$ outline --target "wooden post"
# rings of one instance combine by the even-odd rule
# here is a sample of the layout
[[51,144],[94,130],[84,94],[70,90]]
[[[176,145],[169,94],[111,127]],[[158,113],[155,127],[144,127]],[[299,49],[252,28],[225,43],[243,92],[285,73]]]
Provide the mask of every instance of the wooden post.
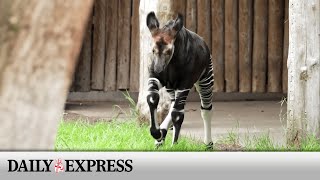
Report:
[[288,73],[287,60],[288,56],[289,38],[289,19],[288,15],[289,13],[288,8],[289,4],[289,0],[285,0],[284,8],[284,18],[283,22],[284,26],[284,32],[283,49],[283,57],[282,74],[282,89],[283,93],[287,93],[288,85]]
[[211,48],[211,25],[210,27],[211,21],[211,11],[210,0],[198,0],[197,3],[197,33],[205,40],[210,50]]
[[[197,0],[185,0],[185,17],[184,15],[185,22],[185,26],[187,29],[196,33],[197,29]],[[195,87],[191,87],[193,88],[189,91],[192,92],[196,92],[196,91]]]
[[186,14],[186,0],[175,0],[172,2],[173,6],[173,10],[175,14],[174,14],[176,17],[177,13],[181,13],[183,16],[184,18]]
[[94,11],[94,24],[93,45],[93,52],[92,67],[92,71],[91,88],[95,90],[102,90],[104,86],[104,77],[105,55],[105,19],[106,5],[106,1],[104,0],[95,0]]
[[239,2],[239,91],[242,92],[251,92],[252,80],[252,47],[253,25],[253,0],[242,0],[240,1]]
[[283,58],[283,26],[283,1],[275,0],[269,0],[269,6],[268,29],[268,92],[281,92],[282,90],[281,86],[282,78],[281,74],[282,70]]
[[214,72],[214,91],[217,92],[223,92],[224,90],[224,83],[225,79],[224,72],[224,23],[224,0],[216,0],[211,2],[211,7],[212,19],[211,24],[212,28],[212,57]]
[[320,136],[320,95],[320,22],[320,0],[290,0],[289,7],[289,44],[288,67],[288,99],[287,122],[287,141],[289,145],[296,144],[294,145],[299,145],[305,136],[308,134],[314,135],[319,138]]
[[118,0],[108,0],[106,6],[106,30],[105,28],[106,35],[106,53],[105,66],[104,91],[114,91],[118,88],[116,88],[117,79],[116,74],[117,76],[117,50],[118,28]]
[[238,82],[239,84],[238,77],[239,64],[238,53],[238,1],[236,0],[226,0],[225,3],[225,72],[226,88],[226,92],[234,92],[238,91]]
[[139,41],[140,43],[139,32],[139,6],[140,0],[133,0],[132,5],[132,11],[131,24],[132,28],[131,35],[131,48],[130,71],[130,92],[138,92],[139,90],[139,65],[140,61],[139,58],[140,46]]
[[92,0],[78,1],[45,1],[31,0],[27,1],[13,0],[2,0],[0,3],[0,34],[5,35],[0,37],[0,125],[1,129],[0,134],[0,150],[54,150],[57,129],[62,115],[64,106],[78,55],[80,50],[86,23],[92,7]]
[[254,21],[253,25],[254,30],[253,35],[253,44],[252,67],[252,92],[265,92],[266,88],[267,63],[267,45],[268,41],[267,37],[268,33],[268,28],[267,26],[268,22],[267,17],[268,19],[268,0],[255,0],[254,3]]
[[91,67],[91,63],[92,49],[91,44],[92,46],[91,40],[92,42],[92,15],[90,15],[86,28],[86,30],[82,44],[82,46],[80,54],[78,60],[77,70],[75,71],[74,90],[75,91],[82,92],[86,92],[90,91]]
[[186,16],[185,18],[186,28],[194,32],[197,32],[197,0],[187,0],[186,5]]
[[121,90],[125,90],[129,88],[129,75],[130,61],[129,63],[130,57],[130,27],[131,13],[130,15],[131,9],[131,0],[119,0],[118,13],[118,38],[117,59],[118,57],[117,66],[117,88]]
[[[151,46],[152,48],[152,39],[151,34],[146,24],[146,17],[149,12],[153,10],[156,14],[160,23],[160,27],[166,22],[174,16],[173,6],[171,0],[140,0],[139,14],[140,24],[140,82],[138,102],[139,118],[140,121],[149,122],[149,115],[150,117],[149,107],[146,100],[148,85],[148,79],[149,77],[148,72],[148,68],[151,62],[150,58],[150,54],[152,51]],[[168,94],[163,87],[159,92],[160,96],[160,100],[157,111],[158,119],[161,122],[165,117],[167,115],[170,104],[170,98]]]

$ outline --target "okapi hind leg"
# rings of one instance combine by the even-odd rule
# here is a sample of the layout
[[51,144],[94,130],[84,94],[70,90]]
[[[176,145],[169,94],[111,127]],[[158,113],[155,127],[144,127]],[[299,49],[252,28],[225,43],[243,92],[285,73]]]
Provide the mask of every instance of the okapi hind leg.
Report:
[[207,149],[211,149],[213,148],[213,144],[211,134],[211,123],[212,113],[212,109],[209,110],[205,109],[201,109],[201,116],[203,120],[204,124],[204,143],[206,144],[207,148]]
[[207,146],[208,149],[212,149],[213,147],[212,139],[211,134],[211,126],[212,112],[213,88],[214,80],[213,75],[212,60],[210,64],[206,71],[200,79],[195,85],[197,91],[198,91],[201,101],[201,116],[203,120],[204,124],[204,142]]

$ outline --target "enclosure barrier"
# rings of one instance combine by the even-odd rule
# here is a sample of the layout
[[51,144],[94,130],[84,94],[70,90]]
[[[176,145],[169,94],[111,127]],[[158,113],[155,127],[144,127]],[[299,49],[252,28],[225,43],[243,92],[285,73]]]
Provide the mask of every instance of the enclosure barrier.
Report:
[[[185,16],[185,26],[203,37],[212,51],[215,79],[215,92],[252,93],[287,93],[287,68],[286,64],[288,49],[288,1],[269,0],[243,0],[239,1],[229,0],[175,0],[174,8]],[[92,13],[92,17],[89,21],[73,83],[70,92],[90,92],[94,91],[103,92],[113,92],[126,89],[130,92],[138,92],[139,88],[139,0],[96,0]]]

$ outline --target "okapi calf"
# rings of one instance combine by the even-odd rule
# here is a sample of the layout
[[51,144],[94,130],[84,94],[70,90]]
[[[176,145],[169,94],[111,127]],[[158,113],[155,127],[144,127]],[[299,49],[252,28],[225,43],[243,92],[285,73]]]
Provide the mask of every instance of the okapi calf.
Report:
[[[152,61],[149,71],[148,88],[147,102],[149,106],[151,115],[150,120],[150,133],[156,141],[156,146],[162,145],[165,139],[170,123],[173,122],[173,144],[177,142],[182,124],[184,120],[184,108],[188,94],[191,88],[195,86],[200,96],[201,102],[201,115],[204,122],[204,132],[205,136],[204,141],[208,148],[212,148],[211,127],[213,88],[214,81],[213,74],[213,67],[210,52],[208,47],[202,38],[195,33],[185,28],[183,24],[183,17],[180,13],[175,20],[170,20],[161,28],[159,28],[159,22],[154,12],[150,12],[147,16],[146,22],[153,38]],[[171,106],[168,115],[159,127],[156,118],[156,112],[159,100],[159,89],[165,86],[167,91],[170,95],[171,101]]]

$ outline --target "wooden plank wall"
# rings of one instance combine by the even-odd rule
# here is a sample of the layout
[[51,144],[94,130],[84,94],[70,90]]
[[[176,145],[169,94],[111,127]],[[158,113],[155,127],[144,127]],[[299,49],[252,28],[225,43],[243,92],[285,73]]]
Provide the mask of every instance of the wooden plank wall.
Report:
[[267,64],[268,30],[268,0],[256,0],[254,1],[254,5],[253,12],[254,10],[253,27],[253,43],[252,66],[252,91],[255,92],[264,92],[266,91],[267,75]]
[[224,37],[225,43],[225,88],[226,86],[225,91],[228,92],[234,92],[238,91],[239,79],[239,58],[238,47],[239,43],[238,38],[238,1],[236,0],[225,0],[225,39]]
[[243,0],[239,1],[239,31],[239,66],[239,91],[242,92],[251,92],[251,88],[252,84],[251,80],[252,74],[252,50],[253,22],[253,0]]
[[104,87],[104,91],[114,91],[118,88],[116,88],[117,76],[117,48],[118,24],[118,16],[114,16],[118,14],[118,0],[109,0],[107,4],[106,21],[107,25],[105,30],[106,36],[106,57],[105,66]]
[[[211,50],[213,59],[215,78],[214,92],[243,92],[248,93],[287,92],[287,69],[286,65],[288,49],[288,0],[283,1],[273,0],[175,0],[173,4],[175,10],[185,16],[185,27],[199,34],[207,43]],[[110,91],[127,90],[138,93],[139,82],[139,0],[96,0],[92,17],[89,22],[73,83],[71,91],[85,92],[92,91]]]
[[106,24],[105,19],[106,15],[106,1],[104,0],[96,0],[96,3],[94,7],[94,17],[93,24],[94,22],[93,39],[93,44],[92,65],[92,70],[91,74],[92,76],[91,83],[91,88],[95,90],[101,90],[103,89],[104,81],[104,75],[105,53],[105,28]]

